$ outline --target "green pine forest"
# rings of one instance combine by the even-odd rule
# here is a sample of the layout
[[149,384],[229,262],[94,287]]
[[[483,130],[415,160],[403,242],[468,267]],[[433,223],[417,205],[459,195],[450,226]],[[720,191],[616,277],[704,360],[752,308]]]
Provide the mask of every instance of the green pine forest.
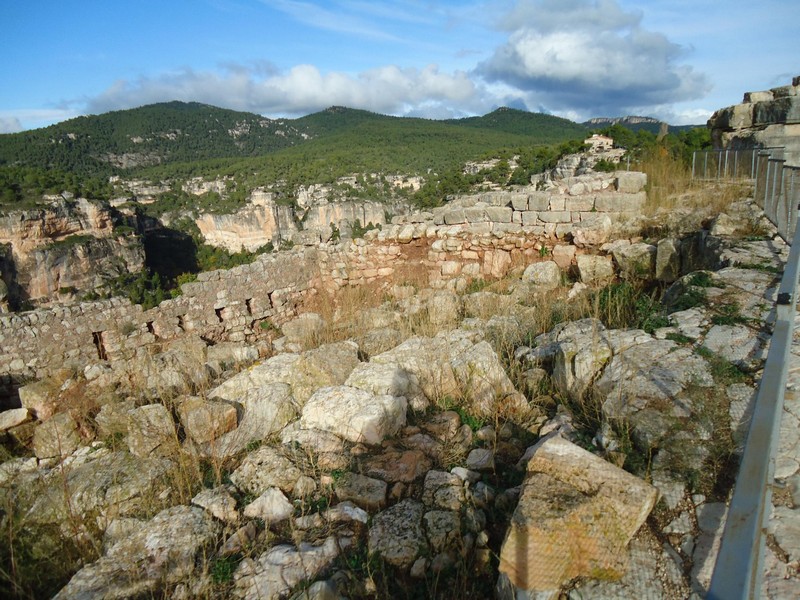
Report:
[[[484,116],[442,121],[388,116],[336,106],[298,119],[270,119],[251,113],[233,111],[202,104],[175,101],[97,115],[80,117],[41,129],[0,136],[0,204],[6,210],[33,204],[43,195],[67,191],[77,196],[108,200],[121,192],[109,183],[109,176],[153,181],[180,182],[196,176],[211,180],[222,176],[231,178],[224,199],[215,194],[199,200],[182,193],[178,184],[165,197],[163,206],[149,209],[154,212],[178,207],[228,213],[242,204],[254,187],[269,186],[281,192],[289,204],[298,185],[333,184],[340,176],[361,175],[360,190],[347,190],[357,197],[381,200],[391,196],[383,175],[424,176],[423,189],[407,199],[421,207],[439,205],[449,194],[463,191],[482,178],[510,185],[528,183],[530,175],[550,168],[561,155],[576,150],[590,131],[584,126],[562,118],[502,107]],[[646,130],[635,132],[618,124],[602,130],[612,134],[623,147],[640,148],[654,144],[657,136]],[[502,161],[495,171],[471,178],[461,173],[465,161],[493,158],[507,159],[518,155],[518,168],[512,173]],[[709,142],[705,127],[666,136],[677,153],[686,153]]]

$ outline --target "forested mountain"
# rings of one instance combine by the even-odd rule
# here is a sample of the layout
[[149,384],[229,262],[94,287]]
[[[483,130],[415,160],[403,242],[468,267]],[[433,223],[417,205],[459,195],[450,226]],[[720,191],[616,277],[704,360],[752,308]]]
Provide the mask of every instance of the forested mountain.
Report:
[[444,121],[447,123],[475,128],[515,134],[533,136],[545,143],[558,143],[564,141],[566,134],[570,138],[576,138],[586,135],[587,128],[570,120],[541,113],[533,113],[506,107],[501,107],[481,117],[473,117]]
[[[301,153],[313,161],[332,152],[347,151],[366,155],[383,154],[381,166],[389,170],[436,168],[448,156],[467,159],[475,152],[482,153],[501,148],[558,143],[586,135],[583,127],[564,119],[509,109],[500,109],[484,117],[446,121],[393,117],[337,106],[297,119],[269,119],[252,113],[238,112],[197,103],[169,102],[91,116],[80,117],[41,129],[0,136],[0,166],[44,167],[86,175],[126,173],[148,166],[267,156],[291,147],[303,147]],[[373,160],[356,159],[347,162],[375,165]]]
[[304,140],[304,135],[295,128],[290,120],[271,120],[252,113],[238,112],[197,103],[170,102],[96,115],[79,117],[41,129],[12,134],[0,135],[0,165],[8,165],[53,168],[88,175],[106,174],[122,169],[129,169],[149,165],[238,156],[257,156],[291,146]]
[[[241,204],[255,187],[270,187],[289,202],[299,185],[332,184],[344,176],[377,177],[377,182],[360,190],[372,197],[394,197],[382,176],[422,176],[427,184],[414,200],[427,206],[471,184],[461,174],[466,161],[518,157],[518,168],[508,177],[503,163],[493,178],[508,183],[526,183],[532,175],[552,166],[561,154],[577,151],[590,130],[567,119],[503,107],[483,116],[443,121],[389,116],[337,106],[297,119],[270,119],[251,113],[233,111],[202,104],[175,101],[74,119],[41,129],[0,136],[0,205],[20,205],[60,191],[96,198],[109,198],[118,191],[109,182],[110,175],[167,183],[179,190],[178,182],[197,177],[213,180],[225,177],[229,181],[224,197],[232,206]],[[655,143],[655,136],[644,129],[636,133],[617,124],[605,129],[626,149]]]

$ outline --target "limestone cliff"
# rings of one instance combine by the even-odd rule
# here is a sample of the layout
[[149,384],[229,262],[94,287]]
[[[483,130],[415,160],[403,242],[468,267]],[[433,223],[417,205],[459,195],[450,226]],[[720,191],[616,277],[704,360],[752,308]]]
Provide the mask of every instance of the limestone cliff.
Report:
[[329,239],[332,234],[331,223],[345,236],[349,236],[354,222],[358,221],[363,227],[368,224],[381,225],[386,223],[386,211],[395,212],[399,207],[382,203],[346,200],[340,201],[330,201],[324,198],[316,198],[312,204],[305,197],[298,199],[298,208],[276,203],[273,193],[256,190],[251,196],[248,204],[236,213],[224,215],[204,214],[195,220],[206,243],[236,252],[243,250],[253,251],[269,243],[276,245],[285,240],[300,243],[313,243]]
[[17,284],[27,298],[40,301],[55,300],[60,296],[87,293],[102,287],[107,280],[128,272],[138,272],[144,268],[144,251],[140,239],[135,236],[122,236],[111,238],[101,238],[90,236],[75,236],[65,240],[40,247],[16,259]]
[[114,213],[106,206],[80,198],[75,201],[58,200],[34,210],[14,211],[0,217],[0,246],[5,248],[0,259],[0,274],[8,290],[8,303],[16,307],[28,299],[43,302],[58,300],[59,293],[85,293],[93,290],[104,281],[121,273],[140,271],[144,265],[144,252],[140,239],[135,236],[122,236],[114,233]]
[[715,149],[738,149],[784,147],[787,164],[800,166],[800,76],[794,78],[791,85],[774,88],[768,91],[750,92],[745,94],[742,103],[715,111],[708,123]]

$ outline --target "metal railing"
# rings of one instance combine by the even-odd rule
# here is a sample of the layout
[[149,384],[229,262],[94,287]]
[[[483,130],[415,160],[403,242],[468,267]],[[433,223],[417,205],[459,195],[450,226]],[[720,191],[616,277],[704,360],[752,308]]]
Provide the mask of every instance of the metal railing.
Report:
[[739,471],[727,515],[722,539],[707,597],[712,600],[754,599],[759,597],[763,575],[766,531],[770,514],[774,469],[790,359],[796,308],[798,279],[800,275],[800,230],[796,227],[798,205],[800,201],[800,168],[785,166],[783,158],[768,150],[758,152],[754,160],[755,200],[778,229],[783,238],[792,244],[778,293],[774,329],[757,396]]
[[759,150],[712,150],[694,152],[692,163],[692,179],[707,179],[754,178],[756,170],[756,158]]
[[743,179],[755,181],[754,200],[770,220],[776,226],[781,237],[787,242],[791,241],[797,222],[797,210],[790,209],[800,204],[800,167],[786,165],[784,147],[773,147],[762,149],[719,150],[698,151],[693,154],[692,167],[692,178],[698,180],[720,180]]
[[781,237],[788,242],[793,236],[797,221],[797,208],[800,201],[800,167],[787,166],[782,156],[769,151],[761,151],[757,156],[754,199],[770,220],[776,226]]

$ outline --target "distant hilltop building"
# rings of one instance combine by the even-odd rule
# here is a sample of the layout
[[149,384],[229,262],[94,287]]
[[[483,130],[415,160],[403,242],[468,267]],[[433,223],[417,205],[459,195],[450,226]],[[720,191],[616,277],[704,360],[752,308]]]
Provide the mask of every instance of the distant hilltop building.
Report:
[[583,142],[590,147],[590,152],[604,152],[613,149],[614,140],[610,137],[598,134],[594,134]]

